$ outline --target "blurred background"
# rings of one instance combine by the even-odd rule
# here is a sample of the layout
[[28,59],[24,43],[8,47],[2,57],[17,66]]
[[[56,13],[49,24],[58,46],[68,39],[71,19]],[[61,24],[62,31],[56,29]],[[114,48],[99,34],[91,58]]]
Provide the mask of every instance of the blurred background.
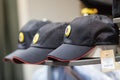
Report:
[[21,64],[5,63],[2,60],[3,57],[13,51],[17,48],[18,34],[20,28],[22,28],[25,23],[32,19],[36,19],[40,20],[44,18],[46,18],[51,21],[54,22],[68,22],[72,21],[75,17],[77,17],[81,16],[81,10],[85,7],[93,8],[97,8],[98,10],[98,14],[102,14],[110,16],[112,15],[112,0],[0,0],[0,55],[0,80],[32,80],[32,76],[33,74],[36,70],[41,68],[45,66],[39,65],[25,65]]

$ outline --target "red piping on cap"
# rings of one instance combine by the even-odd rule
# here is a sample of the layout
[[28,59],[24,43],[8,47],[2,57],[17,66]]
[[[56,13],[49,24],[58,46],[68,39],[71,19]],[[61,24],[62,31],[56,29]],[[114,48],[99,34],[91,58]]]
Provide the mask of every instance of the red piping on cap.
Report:
[[10,62],[14,63],[12,59],[6,58],[5,57],[2,61],[6,62]]
[[14,56],[14,58],[12,59],[14,63],[18,63],[13,60],[17,60],[24,64],[40,64],[44,63],[47,59],[44,60],[36,63],[32,63],[25,61],[22,59],[18,57]]
[[64,60],[60,58],[58,58],[54,56],[49,55],[48,58],[52,58],[62,62],[67,62],[77,60],[82,58],[87,55],[90,51],[91,51],[96,47],[94,47],[92,48],[80,57],[79,58],[75,58],[70,60]]
[[5,58],[1,60],[5,62],[11,61],[13,60],[6,58]]

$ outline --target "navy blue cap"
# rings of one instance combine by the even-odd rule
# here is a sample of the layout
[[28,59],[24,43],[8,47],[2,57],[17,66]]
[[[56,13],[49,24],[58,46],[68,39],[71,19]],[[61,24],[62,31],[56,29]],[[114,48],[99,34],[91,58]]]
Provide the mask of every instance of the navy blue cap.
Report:
[[51,23],[44,26],[45,27],[40,28],[36,34],[33,39],[33,41],[30,48],[26,49],[23,53],[16,55],[15,56],[13,59],[14,62],[17,63],[21,63],[36,64],[40,64],[44,62],[46,59],[47,61],[47,55],[52,51],[62,44],[63,43],[64,33],[65,29],[68,24],[66,23]]
[[61,61],[66,61],[77,60],[82,58],[88,54],[88,52],[92,50],[95,46],[100,45],[117,45],[118,43],[119,38],[118,35],[118,31],[119,31],[117,26],[113,23],[111,19],[105,16],[101,15],[88,15],[90,16],[86,16],[75,18],[66,29],[65,32],[65,34],[64,43],[59,47],[55,50],[53,51],[49,54],[48,55],[49,58],[55,59]]
[[29,22],[25,24],[21,30],[19,31],[18,44],[17,49],[18,47],[18,49],[6,56],[5,57],[3,60],[6,61],[12,61],[13,56],[16,56],[14,55],[21,53],[19,52],[23,52],[25,49],[29,48],[33,38],[36,33],[39,29],[40,28],[49,23],[51,22],[49,21],[44,21],[34,20],[30,20]]

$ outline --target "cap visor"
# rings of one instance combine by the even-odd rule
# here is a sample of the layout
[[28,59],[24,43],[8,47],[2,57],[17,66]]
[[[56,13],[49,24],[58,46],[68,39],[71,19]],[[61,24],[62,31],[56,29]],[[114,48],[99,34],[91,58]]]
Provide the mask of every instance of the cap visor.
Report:
[[13,59],[13,60],[15,63],[22,62],[26,64],[40,64],[44,62],[47,58],[47,55],[52,51],[54,50],[52,49],[47,49],[41,48],[31,47],[27,49],[24,51],[24,53],[16,55]]
[[8,61],[12,61],[14,56],[18,55],[19,53],[23,53],[25,49],[18,49],[16,50],[3,58],[3,61],[8,62]]
[[91,51],[94,47],[83,46],[79,46],[67,44],[62,44],[62,45],[53,51],[49,54],[48,53],[48,58],[57,59],[59,61],[66,61],[77,60],[83,58],[85,56],[90,52],[88,51]]

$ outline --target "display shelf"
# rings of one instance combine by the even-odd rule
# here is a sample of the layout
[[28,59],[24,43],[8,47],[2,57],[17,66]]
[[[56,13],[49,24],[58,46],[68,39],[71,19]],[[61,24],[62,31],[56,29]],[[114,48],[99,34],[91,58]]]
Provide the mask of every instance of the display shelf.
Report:
[[119,23],[120,21],[120,17],[118,18],[114,18],[113,21],[115,23]]
[[[95,58],[97,59],[85,59],[74,61],[66,62],[62,62],[56,61],[48,60],[44,63],[45,65],[56,66],[76,66],[89,65],[100,64],[100,58]],[[115,59],[118,63],[120,60],[120,56],[116,56]]]

